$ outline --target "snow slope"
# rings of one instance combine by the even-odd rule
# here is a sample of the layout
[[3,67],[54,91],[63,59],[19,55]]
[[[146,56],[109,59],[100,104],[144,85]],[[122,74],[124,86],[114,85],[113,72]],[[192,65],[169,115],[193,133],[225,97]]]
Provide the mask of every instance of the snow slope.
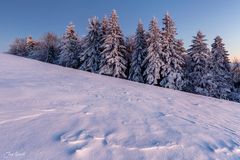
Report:
[[240,104],[186,93],[132,82],[93,74],[43,63],[36,61],[4,54],[0,54],[0,160],[107,160],[160,160],[240,160]]

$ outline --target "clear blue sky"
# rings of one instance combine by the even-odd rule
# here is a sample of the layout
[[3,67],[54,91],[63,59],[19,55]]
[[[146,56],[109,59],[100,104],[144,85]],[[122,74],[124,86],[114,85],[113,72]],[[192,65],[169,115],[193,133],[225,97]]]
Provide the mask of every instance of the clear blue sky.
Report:
[[44,33],[50,31],[62,35],[67,24],[72,20],[76,25],[76,29],[80,35],[84,35],[86,32],[88,18],[96,15],[100,18],[107,14],[111,13],[112,9],[116,9],[119,15],[122,29],[125,35],[128,35],[134,33],[136,28],[138,19],[141,18],[147,30],[150,19],[154,16],[158,17],[160,22],[167,11],[171,14],[176,23],[179,35],[177,36],[183,40],[188,48],[193,37],[199,29],[206,35],[209,43],[212,43],[213,39],[217,34],[223,37],[227,48],[232,57],[240,57],[240,0],[90,0],[8,0],[1,0],[0,9],[0,51],[5,51],[8,49],[8,45],[17,37],[24,37],[31,35],[35,38],[39,38]]

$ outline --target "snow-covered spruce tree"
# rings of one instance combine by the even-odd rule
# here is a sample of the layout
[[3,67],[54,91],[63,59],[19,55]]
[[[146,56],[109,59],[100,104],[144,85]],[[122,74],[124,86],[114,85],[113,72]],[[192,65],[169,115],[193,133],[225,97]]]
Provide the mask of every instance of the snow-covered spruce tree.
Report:
[[27,52],[26,56],[30,58],[33,58],[34,54],[35,54],[39,47],[39,42],[38,42],[34,40],[33,40],[32,36],[28,36],[30,37],[27,37],[26,44],[26,48]]
[[117,14],[115,10],[113,10],[112,14],[109,20],[109,29],[104,42],[103,46],[104,50],[101,53],[101,61],[99,74],[107,75],[119,78],[126,78],[126,66],[127,62],[124,56],[125,56],[126,52],[126,48],[124,42],[123,34],[121,30],[118,22],[118,18]]
[[210,51],[207,46],[205,36],[199,31],[195,37],[194,38],[192,42],[191,48],[188,51],[188,58],[189,56],[188,64],[188,77],[190,84],[191,89],[188,89],[195,93],[208,96],[209,96],[213,93],[216,87],[216,86],[213,81],[213,77],[211,71],[209,67],[210,57]]
[[10,48],[8,52],[9,54],[13,54],[14,55],[26,57],[27,55],[27,43],[25,38],[18,38],[13,42],[14,43],[10,45]]
[[46,33],[48,34],[44,35],[42,39],[43,43],[43,47],[45,58],[45,60],[44,61],[49,63],[53,63],[53,64],[57,63],[57,59],[60,53],[59,44],[60,46],[60,41],[57,35],[53,33]]
[[183,40],[178,39],[177,41],[176,39],[176,52],[180,55],[181,55],[184,61],[183,67],[181,68],[185,69],[186,65],[187,52],[184,46],[184,44]]
[[101,26],[101,30],[103,37],[103,43],[104,41],[106,36],[109,30],[109,23],[108,18],[109,17],[105,16],[104,17],[102,20]]
[[45,56],[46,56],[44,53],[44,49],[43,51],[44,46],[42,41],[38,41],[34,47],[29,53],[28,58],[34,59],[36,60],[43,61],[45,60]]
[[84,38],[82,48],[83,46],[83,51],[80,55],[80,58],[81,64],[79,69],[95,73],[97,73],[99,69],[100,61],[100,55],[101,49],[100,51],[102,34],[101,31],[101,27],[97,17],[93,17],[93,18],[89,20],[89,24],[88,31],[89,29],[87,36]]
[[185,50],[182,43],[178,43],[180,42],[176,39],[177,32],[176,31],[175,24],[169,14],[166,14],[163,20],[163,26],[164,24],[163,31],[163,51],[160,57],[164,63],[165,64],[161,66],[161,75],[160,86],[168,88],[182,90],[182,89],[184,85],[184,79],[183,81],[184,72],[183,68],[184,64],[184,60],[183,55]]
[[73,68],[79,68],[80,64],[79,59],[79,55],[81,51],[81,42],[79,37],[75,31],[75,26],[71,22],[67,27],[66,31],[61,40],[60,49],[60,53],[58,63],[63,66]]
[[235,89],[235,92],[232,92],[231,95],[231,99],[229,99],[235,101],[240,102],[240,62],[239,60],[235,58],[233,62],[232,69],[231,67],[231,72],[233,77],[232,77]]
[[233,76],[233,80],[235,88],[240,92],[240,61],[239,60],[235,58],[233,62],[233,65],[231,71]]
[[182,54],[182,57],[184,61],[184,63],[182,67],[183,73],[183,83],[182,90],[189,92],[191,92],[189,85],[190,85],[189,79],[187,78],[188,76],[188,67],[189,61],[190,59],[188,53],[187,55],[187,50],[185,49],[183,40],[177,40],[176,48],[177,54],[178,52],[181,56]]
[[228,57],[229,55],[225,49],[224,44],[222,41],[222,38],[219,36],[218,35],[215,39],[213,45],[212,43],[211,58],[211,67],[210,65],[213,74],[214,80],[214,84],[216,84],[216,87],[214,92],[212,96],[223,99],[229,99],[229,95],[233,89],[233,83],[230,70],[230,62]]
[[126,68],[126,73],[127,77],[129,77],[130,67],[132,56],[134,48],[134,36],[128,36],[125,41],[126,51],[125,58],[127,62],[126,66],[127,70]]
[[147,45],[145,31],[143,27],[143,25],[141,21],[139,21],[135,37],[133,38],[135,39],[134,42],[133,53],[132,55],[130,68],[129,77],[128,79],[134,81],[144,83],[144,79],[143,74],[144,70],[143,66],[143,62],[146,57],[147,53]]
[[38,43],[35,48],[33,53],[30,58],[32,58],[41,61],[51,63],[56,63],[57,61],[58,56],[60,51],[59,50],[59,40],[57,36],[55,34],[51,33],[46,33],[48,34],[44,35],[42,39]]
[[154,17],[151,21],[150,23],[148,36],[147,37],[147,45],[148,43],[147,51],[147,55],[144,60],[143,62],[144,70],[143,74],[144,78],[144,81],[148,84],[153,85],[157,85],[159,84],[160,76],[160,69],[164,64],[164,63],[160,57],[162,54],[162,35],[160,29],[159,30],[157,19]]
[[[101,27],[101,34],[100,45],[101,43],[100,50],[101,52],[100,53],[102,53],[103,52],[105,48],[104,45],[103,45],[106,39],[109,29],[109,24],[108,17],[106,16],[104,16],[103,20],[102,18]],[[103,58],[101,58],[102,54],[101,54],[100,55],[100,61],[103,60],[105,59]],[[101,65],[101,62],[100,63]]]
[[27,42],[26,40],[27,45],[27,49],[30,51],[33,50],[37,43],[37,42],[33,40],[32,36],[28,36],[30,37],[27,37]]

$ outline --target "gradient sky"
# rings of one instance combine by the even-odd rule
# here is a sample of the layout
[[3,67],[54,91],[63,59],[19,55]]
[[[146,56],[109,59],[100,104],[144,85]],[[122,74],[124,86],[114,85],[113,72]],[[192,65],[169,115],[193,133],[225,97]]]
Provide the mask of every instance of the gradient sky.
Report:
[[[170,14],[176,23],[179,38],[183,39],[187,48],[190,44],[193,37],[199,29],[205,34],[209,44],[212,43],[215,36],[220,35],[224,40],[226,47],[230,54],[231,58],[236,57],[240,58],[240,0],[84,0],[5,0],[1,0],[0,9],[0,51],[7,51],[10,43],[17,37],[24,37],[31,35],[35,38],[40,38],[45,32],[54,32],[61,36],[64,32],[67,24],[71,21],[76,25],[76,29],[79,34],[82,35],[86,34],[87,23],[88,18],[95,16],[102,18],[105,14],[109,15],[113,9],[116,9],[120,18],[121,27],[125,35],[129,35],[135,33],[138,19],[141,18],[147,30],[149,22],[153,16],[157,17],[160,23],[167,10]],[[159,27],[162,27],[161,22]]]

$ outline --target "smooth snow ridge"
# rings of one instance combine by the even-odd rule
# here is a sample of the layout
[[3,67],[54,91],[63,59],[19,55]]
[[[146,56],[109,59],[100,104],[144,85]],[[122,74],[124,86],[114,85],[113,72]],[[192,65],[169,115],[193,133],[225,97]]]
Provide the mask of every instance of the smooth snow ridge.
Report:
[[22,160],[127,160],[240,160],[240,104],[186,93],[127,81],[93,74],[43,63],[10,55],[0,54],[0,160],[7,160],[11,159]]

